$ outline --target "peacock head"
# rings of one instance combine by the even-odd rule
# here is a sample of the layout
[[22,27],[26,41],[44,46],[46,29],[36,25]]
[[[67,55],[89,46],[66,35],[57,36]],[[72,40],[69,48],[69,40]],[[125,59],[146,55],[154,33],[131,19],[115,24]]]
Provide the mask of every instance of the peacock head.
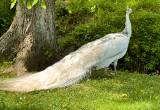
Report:
[[127,6],[127,11],[125,12],[129,14],[132,13],[132,9]]

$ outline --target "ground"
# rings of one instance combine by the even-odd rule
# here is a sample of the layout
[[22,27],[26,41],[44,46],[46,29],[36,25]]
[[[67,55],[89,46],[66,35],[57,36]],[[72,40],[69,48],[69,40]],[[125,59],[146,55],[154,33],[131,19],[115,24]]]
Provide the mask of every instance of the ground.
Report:
[[[137,73],[130,73],[126,71],[118,71],[117,75],[109,75],[104,71],[95,71],[91,77],[87,78],[79,83],[69,87],[51,90],[37,91],[33,92],[25,93],[10,92],[0,91],[0,110],[159,110],[160,108],[160,76],[156,75],[149,75]],[[0,63],[0,73],[6,67],[9,63]],[[14,75],[5,75],[1,73],[0,74],[0,79],[11,77],[14,77]]]

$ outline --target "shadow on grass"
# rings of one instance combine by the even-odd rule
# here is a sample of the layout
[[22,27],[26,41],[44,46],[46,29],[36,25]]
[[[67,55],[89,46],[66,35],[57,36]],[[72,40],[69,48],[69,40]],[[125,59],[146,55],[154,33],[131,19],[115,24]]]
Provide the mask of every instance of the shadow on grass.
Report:
[[92,74],[88,77],[91,79],[97,80],[106,79],[110,79],[114,78],[115,75],[111,73],[113,73],[113,71],[108,68],[109,69],[104,69],[96,70],[92,71]]

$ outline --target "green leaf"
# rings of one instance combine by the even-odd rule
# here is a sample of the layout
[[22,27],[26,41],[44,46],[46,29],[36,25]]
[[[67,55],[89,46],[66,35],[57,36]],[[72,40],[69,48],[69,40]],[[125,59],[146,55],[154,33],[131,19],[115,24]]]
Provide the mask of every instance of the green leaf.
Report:
[[94,6],[92,6],[90,10],[92,11],[90,12],[95,12],[96,6],[95,4]]
[[15,0],[9,0],[12,2],[10,3],[17,1]]
[[44,9],[46,9],[46,5],[45,0],[42,0],[41,7]]
[[27,8],[30,9],[39,2],[37,1],[39,0],[28,0],[27,4]]
[[70,10],[68,10],[69,14],[72,14],[72,11]]
[[38,0],[34,0],[32,4],[32,6],[33,6],[38,3]]
[[32,1],[30,0],[27,2],[27,8],[30,9],[32,8]]
[[15,0],[11,0],[10,10],[11,9],[15,6],[15,5],[17,1]]

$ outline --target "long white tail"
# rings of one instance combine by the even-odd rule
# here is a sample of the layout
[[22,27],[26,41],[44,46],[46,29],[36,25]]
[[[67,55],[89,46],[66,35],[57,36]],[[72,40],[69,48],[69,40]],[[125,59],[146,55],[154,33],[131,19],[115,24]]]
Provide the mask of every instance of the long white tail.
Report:
[[93,42],[91,48],[89,43],[83,47],[82,47],[76,51],[71,53],[58,62],[42,71],[34,74],[31,74],[17,78],[3,81],[0,81],[0,90],[12,91],[27,92],[35,90],[48,89],[62,87],[68,86],[79,81],[80,80],[84,77],[85,77],[86,73],[90,72],[91,68],[98,62],[99,58],[102,53],[101,52],[102,49],[98,46],[94,45],[94,43]]

